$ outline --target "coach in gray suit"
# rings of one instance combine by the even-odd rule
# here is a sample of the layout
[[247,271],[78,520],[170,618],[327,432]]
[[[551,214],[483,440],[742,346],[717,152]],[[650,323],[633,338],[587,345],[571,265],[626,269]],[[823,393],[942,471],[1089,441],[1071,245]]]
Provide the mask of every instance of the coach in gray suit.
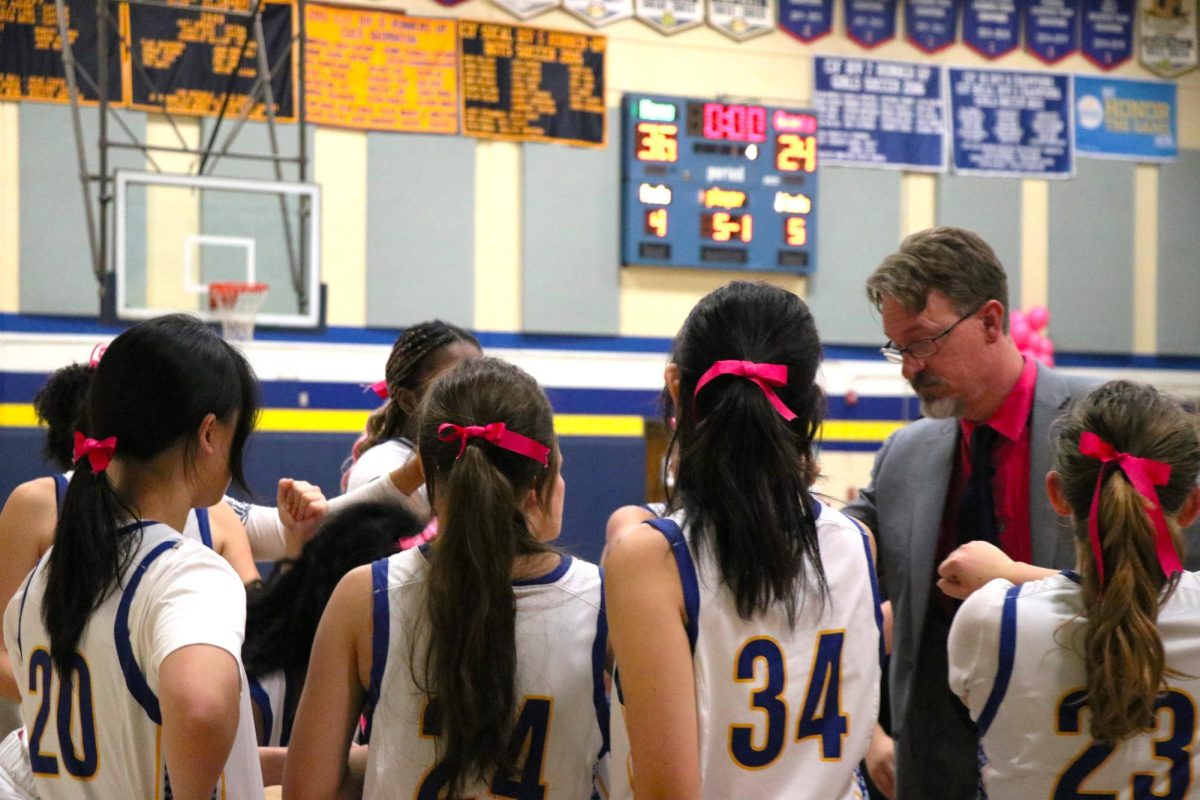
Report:
[[[868,278],[867,293],[881,314],[888,342],[883,354],[898,364],[918,395],[924,418],[892,434],[877,455],[870,484],[844,511],[868,525],[877,535],[880,574],[894,612],[893,652],[889,671],[896,793],[899,800],[974,800],[978,786],[977,734],[966,710],[948,688],[946,647],[949,624],[957,605],[936,589],[938,562],[959,545],[974,538],[992,541],[1015,558],[1051,568],[1074,567],[1075,549],[1069,530],[1058,523],[1043,486],[1050,465],[1049,428],[1073,400],[1086,394],[1093,382],[1069,378],[1039,364],[1027,364],[1008,334],[1007,279],[992,249],[974,233],[954,228],[940,228],[913,234]],[[880,733],[867,763],[881,788],[890,784],[890,742]]]

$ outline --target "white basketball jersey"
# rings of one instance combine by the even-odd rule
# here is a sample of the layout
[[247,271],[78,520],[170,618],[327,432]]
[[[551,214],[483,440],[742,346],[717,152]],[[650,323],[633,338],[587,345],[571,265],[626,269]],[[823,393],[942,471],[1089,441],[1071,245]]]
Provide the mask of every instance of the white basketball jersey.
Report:
[[249,688],[252,703],[258,714],[262,724],[262,734],[257,741],[260,746],[287,746],[290,738],[292,718],[288,716],[286,707],[288,688],[287,676],[282,669],[261,676],[249,678]]
[[[702,796],[714,800],[807,800],[837,800],[866,797],[857,768],[868,747],[878,715],[882,649],[879,595],[869,542],[863,530],[838,511],[814,501],[818,542],[829,591],[823,607],[812,589],[817,584],[810,569],[807,579],[808,591],[793,628],[781,605],[745,621],[737,612],[735,596],[720,579],[715,565],[705,552],[697,552],[682,512],[648,522],[669,540],[680,576],[693,655],[698,719]],[[613,689],[611,799],[632,799],[636,768],[631,756],[620,691],[620,664]]]
[[950,637],[950,685],[968,706],[980,729],[984,760],[983,777],[990,800],[1093,797],[1127,800],[1194,798],[1200,789],[1200,749],[1196,748],[1200,692],[1200,575],[1185,572],[1158,614],[1157,626],[1165,649],[1167,690],[1158,698],[1155,727],[1112,747],[1094,741],[1089,734],[1090,713],[1085,701],[1086,672],[1082,646],[1085,625],[1082,590],[1074,573],[1067,572],[1016,587],[1004,580],[993,580],[970,596],[956,614]]
[[[22,713],[28,733],[28,749],[37,792],[41,798],[169,798],[169,778],[161,744],[161,714],[157,694],[159,665],[170,653],[194,643],[222,647],[240,661],[245,612],[245,591],[233,570],[212,551],[184,538],[164,524],[150,522],[130,525],[126,531],[141,525],[141,540],[119,584],[92,613],[78,645],[68,685],[61,680],[51,660],[49,638],[41,619],[49,556],[44,556],[8,605],[4,617],[4,637],[22,695]],[[246,678],[243,670],[239,722],[235,742],[213,797],[227,799],[262,798],[263,791]]]
[[[516,604],[516,631],[518,716],[512,738],[524,755],[519,775],[493,779],[490,786],[470,787],[463,796],[556,800],[590,800],[595,769],[607,747],[607,706],[603,681],[607,627],[603,610],[601,577],[597,566],[564,555],[558,568],[537,579],[513,582]],[[373,610],[374,640],[370,691],[370,746],[364,796],[368,800],[403,798],[438,800],[443,785],[435,768],[437,722],[422,691],[426,620],[423,613],[429,564],[421,547],[373,563],[374,601]]]

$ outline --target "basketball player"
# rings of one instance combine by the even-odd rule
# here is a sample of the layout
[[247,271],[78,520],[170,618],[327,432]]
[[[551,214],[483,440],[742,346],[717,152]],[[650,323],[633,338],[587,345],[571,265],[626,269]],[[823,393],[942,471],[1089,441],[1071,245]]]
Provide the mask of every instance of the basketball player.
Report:
[[[15,488],[0,511],[0,597],[4,603],[17,592],[26,576],[53,543],[55,528],[71,475],[74,431],[82,429],[80,418],[94,366],[72,364],[53,373],[34,400],[35,413],[48,430],[42,455],[61,470],[58,474],[29,481]],[[212,549],[228,561],[245,584],[257,581],[259,577],[246,532],[233,509],[221,501],[211,507],[191,510],[182,534]],[[5,652],[0,651],[0,699],[19,702],[20,694]]]
[[430,497],[440,523],[440,533],[430,546],[412,549],[349,573],[334,592],[320,625],[290,745],[283,792],[287,798],[330,797],[355,779],[346,764],[352,731],[364,706],[370,715],[369,755],[365,767],[365,798],[515,797],[586,800],[592,796],[594,771],[606,745],[607,709],[603,687],[605,625],[598,568],[557,552],[549,543],[560,531],[564,490],[550,404],[534,379],[511,364],[487,358],[462,362],[436,382],[423,408],[418,442]]
[[76,439],[74,469],[54,536],[54,546],[40,560],[4,612],[4,639],[19,686],[35,788],[42,798],[172,797],[176,800],[199,800],[213,795],[242,798],[263,796],[245,675],[239,662],[246,600],[240,579],[223,559],[179,533],[191,508],[217,504],[231,476],[242,484],[241,454],[257,413],[255,378],[242,356],[202,323],[183,315],[169,315],[136,325],[114,339],[93,376],[86,415],[93,438]]
[[677,474],[666,517],[635,525],[610,541],[607,557],[607,596],[615,655],[612,798],[819,798],[827,800],[862,796],[857,766],[867,749],[878,713],[881,648],[880,619],[870,537],[847,517],[814,499],[809,489],[817,474],[812,447],[821,419],[822,397],[815,381],[821,349],[811,312],[797,296],[764,284],[734,282],[708,295],[692,310],[676,339],[665,378],[678,419],[670,449],[677,457]]
[[[981,732],[986,795],[993,800],[1022,800],[1033,797],[1099,797],[1136,800],[1193,797],[1200,755],[1195,749],[1200,691],[1200,642],[1195,631],[1200,612],[1200,576],[1181,571],[1180,533],[1200,512],[1200,437],[1196,419],[1150,386],[1117,381],[1098,388],[1059,423],[1054,468],[1046,482],[1054,510],[1071,519],[1079,568],[1018,585],[1004,578],[991,581],[968,597],[956,615],[949,638],[950,684],[969,709]],[[1019,579],[1034,578],[1029,565],[1010,563],[1000,571]]]

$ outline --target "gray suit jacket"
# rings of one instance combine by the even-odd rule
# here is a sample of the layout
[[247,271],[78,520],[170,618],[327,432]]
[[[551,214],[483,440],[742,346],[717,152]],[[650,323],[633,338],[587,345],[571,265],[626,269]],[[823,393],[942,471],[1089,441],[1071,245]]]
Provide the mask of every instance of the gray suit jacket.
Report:
[[[877,535],[881,575],[894,612],[893,653],[889,670],[893,736],[922,735],[922,721],[910,719],[908,713],[924,621],[936,570],[936,549],[949,482],[957,452],[960,425],[957,419],[921,419],[889,436],[876,457],[871,484],[843,511],[865,522]],[[1033,560],[1037,565],[1062,569],[1075,566],[1074,542],[1068,527],[1052,510],[1043,483],[1051,464],[1050,426],[1074,400],[1084,396],[1097,384],[1093,380],[1068,377],[1039,364],[1031,424],[1030,518]],[[897,770],[921,769],[921,765],[897,764]]]

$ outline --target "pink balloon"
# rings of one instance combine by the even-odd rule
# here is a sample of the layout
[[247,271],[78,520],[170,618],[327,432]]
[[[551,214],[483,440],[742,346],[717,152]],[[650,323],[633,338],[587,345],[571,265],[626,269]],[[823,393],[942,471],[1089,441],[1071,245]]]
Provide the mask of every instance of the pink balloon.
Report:
[[1031,331],[1024,316],[1017,317],[1014,313],[1013,317],[1010,321],[1010,335],[1015,345],[1020,349],[1026,345],[1029,335]]
[[1012,309],[1010,312],[1010,327],[1023,323],[1027,325],[1027,315],[1021,309]]
[[1045,306],[1039,305],[1031,308],[1027,314],[1027,319],[1031,328],[1038,332],[1049,323],[1049,311]]
[[1046,354],[1040,360],[1047,366],[1052,368],[1055,364],[1055,360],[1053,354]]
[[1055,350],[1053,342],[1047,337],[1043,337],[1040,346],[1040,353],[1044,356],[1051,356]]

